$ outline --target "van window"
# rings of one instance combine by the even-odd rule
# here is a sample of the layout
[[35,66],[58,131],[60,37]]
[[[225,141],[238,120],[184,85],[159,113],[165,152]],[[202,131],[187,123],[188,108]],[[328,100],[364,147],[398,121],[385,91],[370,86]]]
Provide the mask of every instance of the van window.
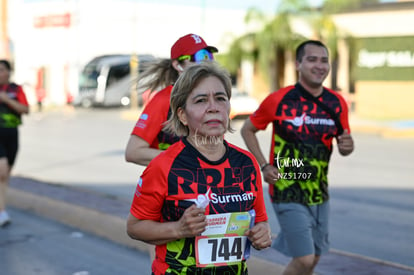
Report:
[[80,76],[79,82],[79,86],[82,88],[91,89],[96,89],[98,85],[98,84],[97,80],[100,73],[97,69],[96,63],[91,63],[84,67],[84,68]]
[[112,66],[109,71],[107,79],[107,87],[110,87],[112,84],[117,82],[123,78],[129,75],[130,71],[130,67],[129,64],[122,64],[120,65]]

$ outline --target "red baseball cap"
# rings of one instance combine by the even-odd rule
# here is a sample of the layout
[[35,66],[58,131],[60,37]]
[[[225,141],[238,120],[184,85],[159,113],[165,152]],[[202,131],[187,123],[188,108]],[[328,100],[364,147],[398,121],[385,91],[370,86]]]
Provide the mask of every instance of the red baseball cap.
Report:
[[188,34],[178,39],[174,44],[171,49],[171,59],[176,59],[181,56],[186,55],[192,55],[196,53],[198,51],[202,49],[206,49],[213,53],[219,52],[218,51],[217,47],[210,46],[209,47],[203,39],[203,38],[195,34]]

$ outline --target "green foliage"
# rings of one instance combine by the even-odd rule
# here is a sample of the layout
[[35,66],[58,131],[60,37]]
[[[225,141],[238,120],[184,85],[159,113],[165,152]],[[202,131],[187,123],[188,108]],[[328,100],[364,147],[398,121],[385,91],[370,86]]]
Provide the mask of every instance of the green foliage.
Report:
[[[249,59],[259,66],[255,68],[258,68],[266,78],[265,80],[270,82],[271,89],[278,89],[283,82],[285,61],[285,52],[294,52],[295,47],[301,42],[306,39],[315,38],[324,42],[329,49],[332,61],[337,60],[337,43],[339,39],[349,37],[345,34],[340,32],[329,15],[341,11],[358,8],[368,3],[378,3],[380,0],[325,0],[321,9],[317,11],[309,5],[307,0],[282,0],[274,16],[269,17],[259,10],[253,8],[248,11],[245,18],[246,25],[255,26],[260,26],[259,30],[253,33],[250,33],[235,39],[231,46],[228,54],[224,57],[220,57],[220,61],[232,74],[236,74],[241,64],[242,60]],[[314,36],[305,38],[292,28],[292,20],[299,18],[308,22],[312,29]]]
[[232,74],[236,75],[238,70],[240,67],[242,60],[250,59],[254,60],[257,53],[257,48],[255,39],[254,34],[247,34],[238,38],[233,41],[229,48],[229,51],[226,55],[222,54],[216,55],[217,61],[225,67]]
[[337,54],[337,42],[341,35],[338,30],[336,26],[330,16],[326,15],[324,16],[320,16],[316,18],[312,21],[313,28],[318,39],[322,41],[326,44],[329,49],[331,57],[335,57]]
[[371,4],[375,4],[381,2],[378,0],[325,0],[323,4],[323,8],[322,9],[323,13],[327,14],[331,14],[336,13],[359,9],[363,7]]
[[249,8],[247,12],[244,20],[246,24],[248,24],[254,22],[264,23],[266,17],[262,11],[256,8]]
[[256,37],[258,48],[258,63],[262,72],[267,72],[263,74],[271,84],[271,88],[272,90],[280,88],[282,84],[280,79],[278,79],[279,75],[284,72],[285,59],[284,52],[294,49],[295,45],[298,44],[298,40],[303,40],[303,37],[292,30],[290,22],[291,16],[289,13],[281,13],[270,21],[266,24],[261,32],[257,33]]
[[278,8],[278,13],[282,14],[286,13],[291,14],[298,14],[306,10],[308,10],[311,8],[310,7],[307,0],[282,0]]

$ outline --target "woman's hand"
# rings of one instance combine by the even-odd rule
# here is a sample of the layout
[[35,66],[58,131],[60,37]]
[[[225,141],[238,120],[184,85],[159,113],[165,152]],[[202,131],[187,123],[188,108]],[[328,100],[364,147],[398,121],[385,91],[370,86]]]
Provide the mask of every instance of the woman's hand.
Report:
[[4,91],[0,91],[0,102],[7,103],[9,100],[9,98],[6,92]]
[[185,210],[183,216],[179,220],[177,224],[177,235],[181,238],[194,237],[201,234],[205,229],[207,225],[205,213],[205,209],[198,208],[196,205],[193,205]]
[[245,234],[251,242],[253,247],[257,250],[259,250],[270,247],[272,243],[270,226],[269,226],[268,222],[259,222],[261,223],[257,223],[254,227],[247,231],[246,232]]

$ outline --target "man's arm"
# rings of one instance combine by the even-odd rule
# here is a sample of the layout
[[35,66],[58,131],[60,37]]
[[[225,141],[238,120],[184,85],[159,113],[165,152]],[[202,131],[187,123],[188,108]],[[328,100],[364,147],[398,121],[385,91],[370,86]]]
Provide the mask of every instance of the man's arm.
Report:
[[19,114],[28,114],[29,112],[29,107],[26,105],[25,105],[14,99],[9,98],[7,94],[5,92],[1,92],[3,93],[0,93],[0,102],[4,103],[6,104],[16,112]]
[[264,156],[260,147],[256,134],[258,130],[252,123],[250,119],[246,119],[243,126],[241,130],[241,134],[248,149],[254,156],[258,162],[262,171],[263,177],[266,182],[273,185],[278,178],[278,169],[272,165],[268,165],[268,162]]

